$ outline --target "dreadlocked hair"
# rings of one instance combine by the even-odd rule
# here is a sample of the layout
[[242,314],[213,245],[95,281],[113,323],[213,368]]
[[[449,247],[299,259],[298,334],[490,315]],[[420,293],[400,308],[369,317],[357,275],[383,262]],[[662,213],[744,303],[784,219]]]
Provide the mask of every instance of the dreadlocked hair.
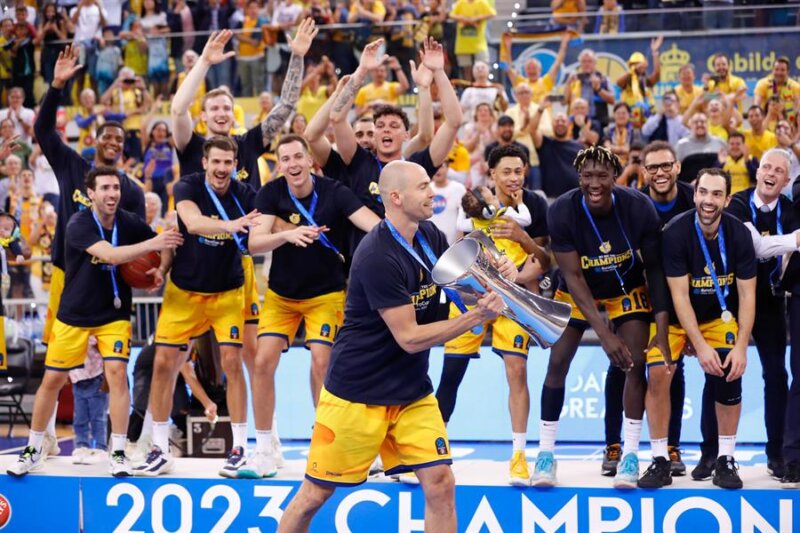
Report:
[[624,169],[617,156],[606,148],[598,145],[594,145],[580,151],[574,160],[573,165],[577,172],[580,173],[588,161],[593,161],[601,165],[608,165],[612,167],[616,176],[620,176]]

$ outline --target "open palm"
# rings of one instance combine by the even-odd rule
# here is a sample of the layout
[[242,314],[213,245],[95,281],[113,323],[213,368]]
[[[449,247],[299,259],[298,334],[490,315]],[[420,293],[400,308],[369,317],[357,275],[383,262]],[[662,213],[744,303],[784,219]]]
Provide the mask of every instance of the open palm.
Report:
[[423,49],[420,53],[421,54],[422,64],[433,72],[444,69],[445,61],[443,47],[438,42],[431,38],[429,38],[425,41]]
[[229,30],[222,30],[211,35],[204,48],[201,56],[205,61],[211,65],[215,65],[224,61],[235,55],[235,51],[224,52],[225,47],[232,37],[233,33]]
[[72,78],[76,72],[82,68],[82,65],[78,64],[79,50],[77,46],[68,45],[64,50],[60,52],[55,65],[53,75],[54,79],[63,82],[65,82]]
[[304,56],[308,51],[319,30],[316,26],[315,21],[311,18],[306,18],[301,23],[294,38],[289,41],[289,46],[293,54]]

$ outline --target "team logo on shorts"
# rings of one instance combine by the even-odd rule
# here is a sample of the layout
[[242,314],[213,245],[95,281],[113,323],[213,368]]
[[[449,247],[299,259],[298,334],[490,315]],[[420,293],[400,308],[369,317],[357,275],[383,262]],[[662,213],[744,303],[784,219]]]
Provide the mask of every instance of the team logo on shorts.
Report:
[[516,335],[514,339],[514,348],[519,349],[523,348],[524,343],[524,339],[522,335]]
[[259,313],[258,304],[254,303],[252,304],[251,305],[251,315],[253,316],[257,316]]
[[300,215],[297,213],[292,213],[289,217],[289,221],[293,224],[299,224],[300,222]]
[[442,437],[438,437],[435,441],[435,445],[436,449],[438,455],[447,455],[448,453],[446,440]]
[[230,330],[230,338],[234,340],[239,339],[239,328],[236,326],[232,326]]
[[627,312],[631,310],[631,303],[630,299],[626,297],[627,298],[623,298],[622,302],[622,306],[623,312]]
[[327,324],[323,324],[320,330],[320,335],[327,338],[330,337],[331,330],[330,325],[326,323]]
[[731,346],[735,345],[735,336],[733,332],[727,332],[725,336],[725,340],[726,344]]
[[121,340],[117,340],[114,344],[113,349],[114,353],[119,354],[121,354],[123,350],[123,343]]
[[606,254],[610,252],[611,252],[612,247],[610,241],[605,241],[604,243],[603,241],[599,247],[600,252]]

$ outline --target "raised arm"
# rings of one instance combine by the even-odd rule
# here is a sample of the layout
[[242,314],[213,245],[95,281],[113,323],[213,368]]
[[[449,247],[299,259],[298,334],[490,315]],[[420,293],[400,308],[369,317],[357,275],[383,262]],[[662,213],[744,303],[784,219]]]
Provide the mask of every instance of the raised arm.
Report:
[[344,88],[350,80],[350,75],[345,75],[338,82],[336,88],[333,93],[317,111],[307,125],[304,135],[308,143],[312,156],[317,164],[322,168],[326,165],[332,149],[331,145],[325,134],[325,132],[330,122],[330,111],[335,101],[339,96]]
[[430,88],[433,78],[433,73],[426,67],[421,64],[418,68],[413,60],[410,61],[412,77],[418,90],[417,127],[417,134],[408,142],[403,151],[406,158],[414,153],[429,147],[434,135],[434,124],[432,98]]
[[65,49],[59,53],[54,69],[53,81],[43,100],[34,125],[34,132],[42,152],[54,168],[74,151],[68,146],[64,142],[56,129],[56,118],[61,92],[67,83],[82,66],[78,63],[79,49],[68,44]]
[[449,152],[452,147],[463,119],[462,109],[457,96],[444,70],[444,55],[443,46],[431,38],[425,40],[423,48],[420,52],[423,66],[427,67],[433,73],[433,77],[438,89],[445,121],[435,134],[430,147],[430,156],[434,167],[440,167],[445,161]]
[[555,81],[559,68],[563,64],[566,54],[566,52],[571,36],[569,32],[565,32],[562,37],[557,55],[555,61],[546,74],[551,80]]
[[117,246],[112,246],[107,240],[100,240],[85,250],[93,256],[108,264],[117,265],[129,262],[139,257],[152,251],[158,251],[166,249],[172,249],[183,244],[183,238],[181,233],[173,229],[169,229],[164,231],[155,237],[133,245]]

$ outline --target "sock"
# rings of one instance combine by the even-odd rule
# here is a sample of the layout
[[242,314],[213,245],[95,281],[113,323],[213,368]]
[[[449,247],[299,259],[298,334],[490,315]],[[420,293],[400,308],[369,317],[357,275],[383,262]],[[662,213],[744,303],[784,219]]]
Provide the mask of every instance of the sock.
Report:
[[149,409],[147,409],[142,424],[142,428],[140,434],[140,439],[146,435],[152,435],[153,431],[153,419],[152,414]]
[[59,401],[56,401],[54,407],[53,412],[47,424],[46,433],[55,437],[56,435],[56,431],[55,429],[57,413],[58,405]]
[[638,453],[642,426],[642,420],[636,420],[625,417],[623,421],[624,442],[622,458],[624,457],[629,453]]
[[516,433],[512,432],[512,448],[514,452],[520,451],[524,451],[526,446],[526,433]]
[[233,449],[240,446],[244,449],[248,448],[247,447],[247,427],[246,423],[231,423],[231,427],[233,436]]
[[153,431],[153,444],[161,449],[165,454],[169,454],[169,442],[170,426],[169,421],[157,422],[159,421],[153,421],[152,427]]
[[29,437],[27,446],[30,446],[34,448],[41,453],[43,439],[45,434],[44,431],[39,432],[31,430],[29,433]]
[[651,439],[651,446],[652,454],[653,458],[661,457],[669,459],[668,450],[668,438],[662,438],[660,439]]
[[120,451],[124,452],[126,447],[127,435],[125,434],[117,434],[111,433],[111,451],[114,452]]
[[554,452],[556,437],[559,421],[550,421],[540,420],[540,438],[539,447],[540,451]]
[[733,457],[735,449],[736,435],[728,436],[719,435],[718,440],[718,446],[719,448],[718,457],[729,456]]
[[272,430],[256,430],[256,447],[254,451],[264,453],[270,453],[272,450]]

